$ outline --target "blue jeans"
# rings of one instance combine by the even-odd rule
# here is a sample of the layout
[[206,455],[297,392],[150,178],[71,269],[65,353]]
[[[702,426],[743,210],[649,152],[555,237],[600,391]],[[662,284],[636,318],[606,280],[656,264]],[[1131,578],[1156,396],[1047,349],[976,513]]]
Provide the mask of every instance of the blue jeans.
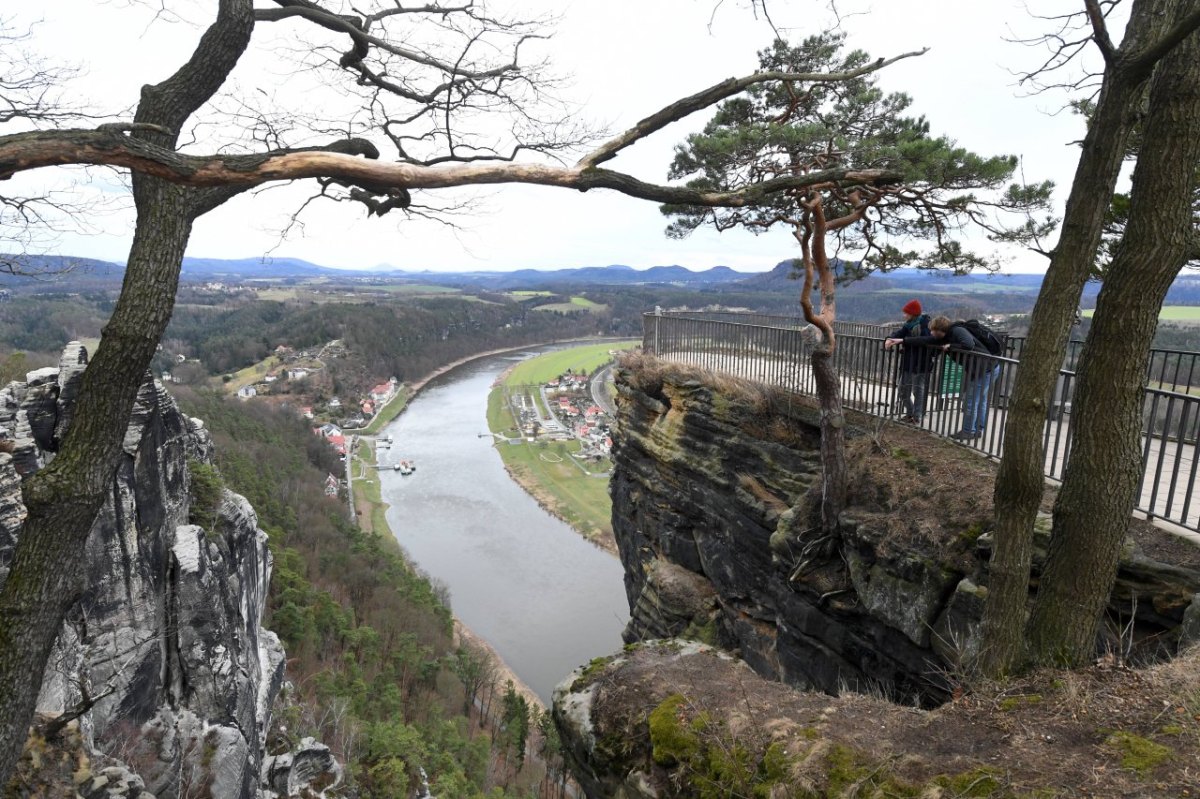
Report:
[[964,383],[962,388],[963,418],[962,432],[976,434],[982,433],[986,425],[988,413],[989,399],[989,392],[992,381],[999,371],[999,365],[989,366],[978,376],[969,378],[964,375]]
[[929,374],[924,372],[914,372],[902,371],[900,374],[899,393],[906,415],[915,419],[918,423],[922,420],[925,408],[929,379]]

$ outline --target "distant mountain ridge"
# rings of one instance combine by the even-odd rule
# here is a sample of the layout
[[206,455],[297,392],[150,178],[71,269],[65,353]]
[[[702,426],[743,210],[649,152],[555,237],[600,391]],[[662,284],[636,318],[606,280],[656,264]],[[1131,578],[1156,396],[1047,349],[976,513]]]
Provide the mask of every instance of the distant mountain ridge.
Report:
[[[664,284],[698,286],[731,283],[744,279],[753,273],[738,272],[724,265],[697,272],[679,265],[657,266],[642,270],[625,265],[596,266],[550,270],[521,269],[510,272],[482,271],[445,272],[368,269],[357,270],[326,267],[296,258],[259,258],[225,259],[184,257],[180,278],[186,281],[284,280],[298,278],[322,278],[353,281],[377,281],[383,279],[499,290],[545,287],[557,284],[591,285]],[[19,269],[33,273],[44,273],[39,279],[54,282],[57,276],[71,273],[76,277],[122,279],[124,272],[124,264],[67,256],[16,256],[9,258]],[[27,281],[32,278],[6,275],[0,283]]]
[[[295,258],[257,258],[225,259],[185,257],[180,278],[186,282],[294,281],[316,278],[365,284],[392,282],[436,285],[487,291],[501,291],[626,286],[680,287],[714,293],[795,293],[801,285],[790,276],[794,259],[781,260],[769,272],[741,272],[724,265],[696,271],[681,265],[663,265],[640,269],[621,264],[542,270],[434,272],[395,269],[384,265],[362,270],[332,268]],[[970,301],[998,310],[1016,310],[1015,305],[1031,308],[1041,284],[1043,275],[983,273],[961,275],[904,267],[884,273],[875,273],[839,289],[839,299],[891,294],[930,299],[937,306],[939,294],[947,303],[954,299]],[[124,277],[124,264],[72,256],[0,256],[0,262],[8,262],[26,271],[47,273],[35,278],[0,273],[0,286],[56,285],[68,281],[74,290],[113,287]],[[1173,304],[1200,304],[1200,276],[1185,272],[1177,278],[1167,301]],[[1093,307],[1100,283],[1090,282],[1085,287],[1081,305]]]

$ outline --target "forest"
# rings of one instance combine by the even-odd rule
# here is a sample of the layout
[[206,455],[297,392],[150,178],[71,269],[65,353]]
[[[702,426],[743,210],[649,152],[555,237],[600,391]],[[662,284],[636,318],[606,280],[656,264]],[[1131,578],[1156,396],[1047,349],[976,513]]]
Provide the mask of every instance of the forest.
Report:
[[185,412],[204,419],[215,440],[217,455],[216,481],[249,499],[269,537],[274,566],[266,625],[280,636],[288,652],[288,683],[275,708],[267,752],[285,751],[307,735],[327,743],[346,767],[348,786],[364,797],[401,797],[422,780],[415,765],[423,767],[429,788],[442,797],[514,797],[558,795],[566,779],[555,733],[547,715],[502,681],[489,654],[467,644],[455,645],[446,592],[404,561],[395,546],[361,530],[345,518],[345,502],[322,492],[326,475],[343,469],[334,452],[294,413],[228,399],[214,392],[178,389],[176,395]]

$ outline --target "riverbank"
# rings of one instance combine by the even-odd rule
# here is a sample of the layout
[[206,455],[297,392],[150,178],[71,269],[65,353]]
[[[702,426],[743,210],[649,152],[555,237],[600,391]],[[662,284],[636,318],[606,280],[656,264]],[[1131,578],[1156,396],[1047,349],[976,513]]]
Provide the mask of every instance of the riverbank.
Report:
[[[385,512],[389,505],[382,497],[375,444],[368,438],[360,436],[354,449],[349,470],[351,478],[349,489],[357,505],[356,520],[362,528],[380,536],[381,542],[389,549],[399,554],[410,564],[417,565],[397,540],[387,521]],[[545,704],[527,683],[520,679],[510,665],[503,660],[493,646],[455,616],[454,620],[456,640],[466,641],[491,655],[497,669],[500,687],[508,680],[512,680],[516,690],[532,704],[544,709]],[[422,379],[404,387],[403,397],[398,397],[393,401],[401,405],[392,417],[399,418],[407,410],[411,401],[434,380],[452,370],[476,360],[547,346],[543,344],[499,349],[456,360],[425,375]],[[510,473],[510,478],[537,500],[526,484]],[[601,548],[615,555],[615,542]],[[574,341],[595,342],[601,341],[592,337]],[[553,344],[569,342],[549,342]]]
[[[611,502],[607,493],[608,470],[596,475],[575,457],[582,446],[578,440],[564,441],[551,437],[528,442],[520,432],[510,392],[525,392],[542,408],[545,391],[535,389],[565,373],[592,373],[611,360],[611,350],[603,345],[573,348],[545,354],[512,366],[497,377],[488,401],[488,423],[507,474],[545,511],[568,525],[586,540],[611,555],[619,555],[611,525]],[[604,342],[622,348],[637,346],[637,340],[618,339]],[[538,412],[545,416],[549,409]]]
[[[360,528],[381,538],[385,547],[399,555],[412,566],[408,556],[398,542],[386,520],[386,510],[389,506],[382,498],[377,468],[376,451],[368,441],[360,439],[354,455],[354,469],[358,476],[355,485],[355,495],[360,515],[356,519]],[[511,681],[516,691],[543,713],[546,709],[545,703],[515,672],[503,659],[490,643],[475,633],[456,616],[452,615],[454,646],[468,645],[473,649],[485,652],[492,658],[498,689],[502,689],[506,682]]]
[[[569,526],[585,540],[612,555],[619,556],[611,525],[601,525],[598,520],[580,512],[568,499],[555,493],[553,486],[561,482],[538,473],[558,464],[533,459],[531,447],[516,430],[511,412],[504,400],[504,382],[515,366],[501,374],[497,379],[488,398],[488,424],[492,433],[504,437],[495,444],[507,474],[519,486],[545,511]],[[607,479],[603,484],[604,495],[607,499]],[[515,435],[517,443],[508,443]],[[562,442],[557,442],[559,450],[563,447]],[[560,454],[558,461],[565,460]],[[592,491],[601,487],[597,484]]]
[[603,530],[591,533],[580,530],[569,514],[564,511],[560,502],[547,491],[537,479],[529,471],[511,466],[506,461],[504,465],[507,473],[543,510],[567,524],[585,540],[615,557],[620,556],[612,530]]
[[[615,557],[618,552],[611,528],[582,518],[570,510],[569,503],[554,494],[532,470],[513,463],[511,458],[503,458],[505,468],[509,476],[547,512],[564,522],[589,542]],[[432,381],[454,369],[479,359],[557,344],[586,343],[607,343],[628,342],[626,338],[583,338],[497,349],[461,358],[432,371],[414,383],[406,383],[393,399],[378,412],[371,425],[357,432],[361,435],[375,435],[401,415],[409,403]],[[381,509],[371,514],[372,508],[359,507],[358,513],[372,520],[382,517],[382,510],[388,506],[380,501]],[[355,490],[352,479],[349,490],[356,501],[362,502],[363,493]],[[499,383],[519,364],[515,364],[500,377]],[[489,422],[491,419],[491,399],[489,399]],[[368,497],[365,502],[372,503],[372,499]],[[389,530],[388,535],[396,543]],[[493,426],[493,432],[500,432]]]

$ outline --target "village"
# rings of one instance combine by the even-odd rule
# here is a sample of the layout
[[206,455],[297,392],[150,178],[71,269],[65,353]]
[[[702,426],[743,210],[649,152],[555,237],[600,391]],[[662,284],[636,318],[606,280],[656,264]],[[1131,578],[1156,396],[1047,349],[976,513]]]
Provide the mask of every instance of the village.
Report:
[[[609,457],[612,448],[611,417],[597,402],[592,395],[589,374],[569,370],[539,386],[526,387],[509,395],[514,416],[526,440],[532,442],[541,437],[560,440],[578,439],[581,443],[581,450],[574,456],[580,460],[598,461]],[[535,391],[540,401],[534,398]]]

